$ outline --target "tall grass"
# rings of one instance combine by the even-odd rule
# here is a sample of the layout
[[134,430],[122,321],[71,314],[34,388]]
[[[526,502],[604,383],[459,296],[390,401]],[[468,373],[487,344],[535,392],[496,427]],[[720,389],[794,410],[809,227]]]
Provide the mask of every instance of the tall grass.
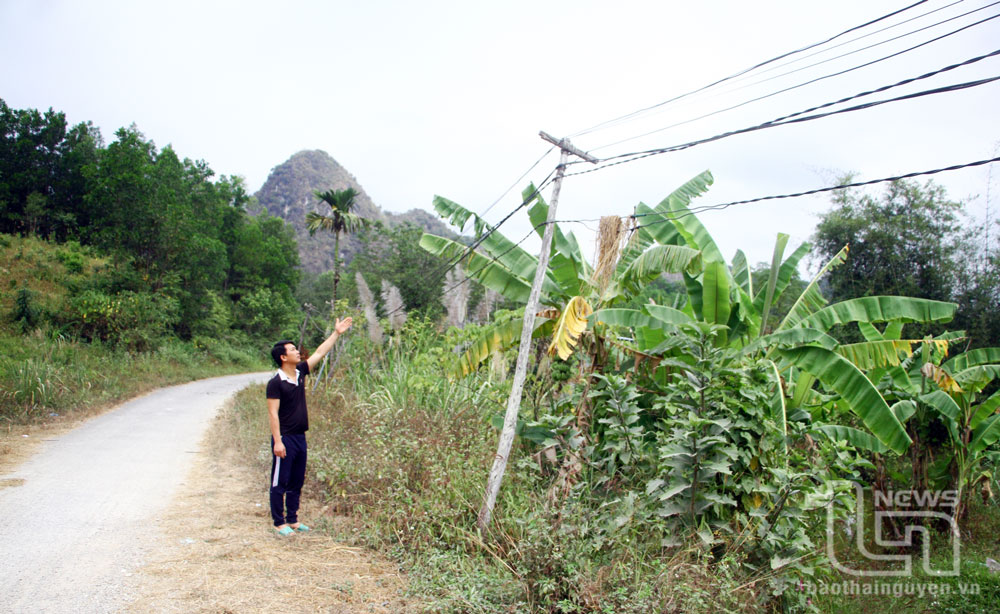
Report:
[[218,342],[211,346],[190,342],[172,341],[154,351],[134,353],[96,343],[86,343],[51,337],[40,331],[24,336],[0,335],[0,422],[12,425],[49,417],[53,414],[63,414],[93,409],[129,398],[158,387],[199,378],[266,368],[263,352],[237,348]]

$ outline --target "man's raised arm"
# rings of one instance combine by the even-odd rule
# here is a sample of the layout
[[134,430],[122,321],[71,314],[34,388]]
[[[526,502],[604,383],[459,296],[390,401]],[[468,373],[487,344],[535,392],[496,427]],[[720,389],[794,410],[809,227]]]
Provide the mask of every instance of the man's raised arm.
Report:
[[341,334],[347,331],[352,326],[352,318],[348,317],[342,320],[337,319],[335,325],[335,331],[321,344],[320,344],[307,360],[310,372],[312,372],[323,358],[332,348],[334,344]]

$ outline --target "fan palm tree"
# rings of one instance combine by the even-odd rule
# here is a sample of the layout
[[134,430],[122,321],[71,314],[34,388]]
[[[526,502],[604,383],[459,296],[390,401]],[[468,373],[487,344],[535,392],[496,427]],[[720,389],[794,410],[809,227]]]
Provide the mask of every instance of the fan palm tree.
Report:
[[306,217],[306,226],[312,236],[318,230],[333,232],[335,236],[334,263],[334,281],[331,314],[337,299],[337,288],[340,277],[340,262],[339,243],[341,233],[353,233],[368,226],[370,222],[351,211],[355,204],[355,199],[360,193],[352,187],[341,190],[314,191],[315,196],[330,206],[331,210],[331,215],[324,215],[314,212],[309,212]]

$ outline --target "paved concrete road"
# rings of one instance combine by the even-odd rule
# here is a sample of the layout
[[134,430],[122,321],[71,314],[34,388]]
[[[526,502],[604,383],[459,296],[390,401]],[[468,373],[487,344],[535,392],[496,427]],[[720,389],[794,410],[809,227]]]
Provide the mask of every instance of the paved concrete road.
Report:
[[23,484],[0,489],[0,612],[31,613],[114,613],[127,597],[124,582],[142,563],[156,533],[157,518],[187,474],[194,455],[212,418],[228,398],[248,384],[266,381],[269,372],[208,379],[159,390],[129,402],[45,444],[16,470],[7,473],[0,467],[2,480],[23,479]]

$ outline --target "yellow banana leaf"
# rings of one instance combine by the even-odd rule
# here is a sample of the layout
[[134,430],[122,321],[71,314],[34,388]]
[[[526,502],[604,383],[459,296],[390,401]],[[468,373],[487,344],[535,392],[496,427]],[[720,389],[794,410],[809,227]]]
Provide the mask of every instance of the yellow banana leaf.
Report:
[[558,353],[560,359],[565,360],[570,356],[581,334],[586,330],[588,322],[588,316],[594,312],[586,299],[581,296],[574,296],[567,304],[558,320],[553,338],[548,350],[549,355]]

